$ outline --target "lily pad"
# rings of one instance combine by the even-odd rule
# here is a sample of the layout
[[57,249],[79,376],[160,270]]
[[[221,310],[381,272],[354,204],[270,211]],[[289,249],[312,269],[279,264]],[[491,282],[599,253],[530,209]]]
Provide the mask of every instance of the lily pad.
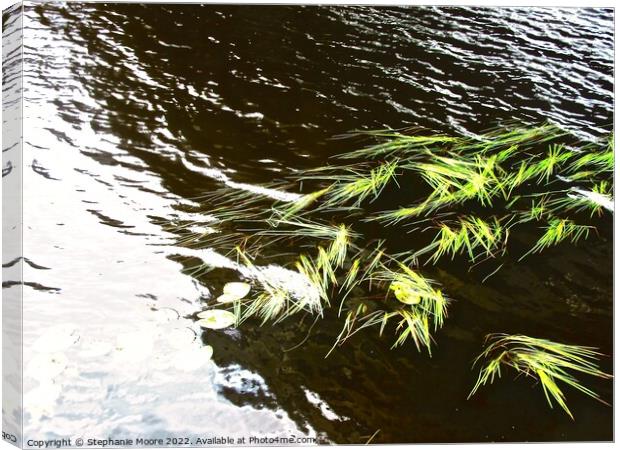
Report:
[[391,284],[390,288],[394,293],[395,297],[401,302],[408,305],[414,305],[420,303],[421,299],[420,295],[417,291],[413,289],[405,283],[400,282],[396,281]]
[[197,315],[202,319],[198,321],[198,325],[204,328],[215,329],[221,329],[226,328],[232,325],[236,322],[236,316],[232,312],[224,310],[212,309],[214,310],[210,310],[204,311]]
[[240,299],[238,296],[226,293],[224,293],[217,298],[217,302],[223,304],[232,303]]
[[240,299],[245,297],[250,291],[251,287],[248,283],[240,282],[230,282],[225,285],[223,289],[223,294],[231,297],[235,297],[235,299]]

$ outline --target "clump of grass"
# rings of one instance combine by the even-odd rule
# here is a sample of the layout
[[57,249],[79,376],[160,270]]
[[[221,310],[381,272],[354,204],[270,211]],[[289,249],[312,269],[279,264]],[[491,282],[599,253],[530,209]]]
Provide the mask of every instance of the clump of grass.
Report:
[[447,309],[447,301],[441,291],[434,287],[434,282],[420,274],[401,262],[397,262],[398,270],[397,272],[382,265],[381,270],[373,274],[373,279],[389,282],[389,290],[395,297],[399,301],[404,304],[413,306],[422,312],[427,316],[432,318],[436,330],[443,325]]
[[[442,326],[446,317],[448,301],[440,288],[418,270],[418,258],[427,257],[425,264],[436,264],[441,258],[463,256],[473,264],[505,254],[509,237],[524,224],[543,224],[544,233],[524,257],[566,241],[576,242],[586,238],[595,228],[590,225],[579,225],[574,215],[587,212],[592,218],[613,210],[613,181],[609,178],[613,167],[613,141],[583,145],[568,142],[567,134],[551,123],[538,126],[493,130],[479,135],[451,136],[414,130],[385,130],[362,132],[364,136],[374,139],[375,143],[359,150],[335,156],[342,164],[298,172],[286,182],[257,187],[228,182],[229,187],[202,198],[204,209],[214,216],[206,233],[180,229],[179,245],[195,248],[235,249],[240,262],[256,279],[255,296],[234,303],[240,322],[256,315],[262,322],[279,321],[302,311],[319,316],[335,302],[339,303],[338,316],[345,312],[343,329],[336,341],[336,346],[363,329],[378,325],[381,334],[389,324],[394,324],[397,335],[395,347],[411,340],[417,348],[431,350],[433,332]],[[380,241],[375,249],[357,246],[362,237],[347,221],[351,210],[364,221],[373,222],[366,227],[381,231],[380,225],[417,227],[412,230],[436,230],[430,242],[390,258]],[[264,267],[255,266],[248,251],[262,258],[267,249],[282,247],[294,250],[295,258],[290,274],[301,278],[308,293],[292,291],[286,284],[265,275]],[[392,184],[402,193],[417,192],[401,206],[385,211],[370,210]],[[301,188],[308,179],[319,186],[313,192],[302,195],[287,192],[297,185]],[[193,273],[204,273],[204,267],[196,266]]]
[[429,356],[431,353],[431,347],[432,339],[429,324],[429,316],[421,311],[413,308],[409,309],[402,308],[393,313],[388,314],[384,316],[385,322],[390,318],[395,316],[400,319],[397,325],[398,337],[393,346],[394,347],[403,345],[408,339],[412,340],[419,352],[423,346],[428,350]]
[[552,209],[549,204],[549,199],[547,195],[545,195],[538,197],[531,199],[531,205],[529,209],[521,211],[517,214],[519,223],[525,223],[535,221],[540,221],[552,211]]
[[437,134],[433,135],[423,135],[417,134],[409,135],[393,130],[379,130],[377,131],[363,131],[358,134],[360,134],[376,138],[381,141],[379,143],[362,149],[338,155],[339,159],[372,159],[383,158],[389,155],[399,155],[403,154],[407,156],[432,148],[449,144],[457,144],[461,139],[456,137]]
[[570,165],[568,171],[573,173],[581,171],[585,167],[590,167],[596,170],[596,173],[605,172],[613,172],[614,166],[614,161],[613,140],[611,140],[610,149],[604,151],[586,152],[576,158]]
[[333,352],[336,347],[341,345],[355,334],[366,328],[375,326],[383,323],[382,317],[388,314],[381,311],[376,311],[368,312],[369,306],[364,303],[360,303],[355,308],[348,311],[343,322],[343,327],[336,339],[332,347],[325,356],[326,358]]
[[558,173],[560,169],[568,160],[574,156],[574,153],[566,148],[563,144],[551,144],[548,148],[547,154],[545,158],[539,159],[532,157],[528,157],[518,162],[518,170],[506,171],[502,184],[506,191],[510,194],[517,188],[532,180],[536,179],[536,184],[540,185],[544,183],[549,183],[552,175]]
[[431,187],[432,191],[423,202],[414,207],[405,208],[378,216],[380,220],[387,220],[394,223],[405,218],[413,217],[423,213],[429,213],[441,207],[456,204],[460,204],[468,200],[476,199],[483,206],[491,205],[493,198],[499,193],[504,191],[501,176],[503,171],[497,162],[497,156],[484,157],[479,155],[472,157],[457,156],[453,157],[446,157],[430,154],[425,162],[414,162],[405,167],[418,173],[421,178]]
[[466,253],[470,261],[474,262],[482,255],[492,257],[505,246],[509,233],[509,227],[502,224],[498,218],[493,217],[488,221],[476,216],[465,216],[460,218],[454,223],[442,222],[436,226],[439,230],[434,240],[427,246],[417,251],[407,259],[415,261],[418,257],[433,251],[427,262],[436,263],[443,255],[449,255],[453,258],[459,254]]
[[376,219],[384,223],[393,224],[422,215],[427,215],[442,208],[460,205],[468,201],[474,200],[483,207],[490,207],[494,205],[495,199],[499,196],[508,201],[514,190],[528,181],[537,178],[537,182],[548,181],[559,166],[573,155],[561,145],[551,145],[546,158],[536,161],[531,158],[521,161],[516,172],[506,171],[500,164],[515,154],[517,148],[513,146],[492,155],[456,155],[449,157],[431,154],[423,161],[416,161],[403,166],[407,169],[417,172],[432,190],[426,198],[416,205],[383,212],[376,215]]
[[373,275],[386,256],[383,247],[383,241],[379,241],[373,250],[362,249],[356,254],[350,267],[345,276],[341,287],[339,291],[341,295],[340,304],[338,315],[340,316],[345,302],[347,298],[353,289],[365,282],[369,282],[369,289],[372,287]]
[[602,217],[604,210],[613,212],[614,206],[612,195],[613,193],[611,182],[604,180],[594,184],[590,189],[584,189],[573,187],[567,192],[565,197],[555,200],[552,204],[554,210],[564,212],[589,212],[591,218],[595,216]]
[[594,229],[594,226],[580,225],[575,223],[569,219],[562,219],[555,217],[550,219],[545,229],[545,233],[539,239],[531,250],[520,258],[520,260],[529,254],[540,252],[545,249],[553,246],[567,240],[575,243],[582,239],[587,238],[590,231]]
[[[361,329],[371,326],[380,325],[380,335],[391,320],[396,317],[397,323],[396,328],[398,336],[393,346],[403,345],[408,339],[412,340],[418,350],[426,348],[430,355],[432,342],[431,329],[437,330],[443,325],[447,312],[448,301],[443,294],[441,290],[435,287],[435,283],[401,262],[388,258],[392,262],[396,262],[396,269],[389,268],[385,263],[380,261],[372,264],[375,269],[367,273],[367,280],[382,287],[387,288],[385,302],[380,309],[362,317],[358,317],[360,310],[348,315],[343,332],[336,343],[343,342],[343,333],[348,337]],[[356,322],[360,324],[357,329],[354,325]],[[361,312],[367,312],[362,308]]]
[[[236,249],[240,260],[249,268],[254,276],[258,281],[263,291],[253,300],[246,302],[240,300],[236,301],[234,307],[237,320],[239,324],[243,322],[248,318],[255,315],[260,317],[263,323],[275,319],[281,314],[283,310],[288,309],[290,297],[288,292],[272,282],[262,271],[255,266],[250,258],[241,248],[237,247]],[[248,303],[248,307],[242,313],[241,308],[241,303]]]
[[553,144],[549,146],[547,157],[539,161],[534,166],[533,164],[532,176],[539,176],[538,181],[540,184],[544,179],[547,183],[551,176],[558,168],[562,164],[572,157],[573,153],[569,151],[565,151],[565,147],[560,144]]
[[601,371],[596,365],[596,361],[600,355],[594,348],[574,345],[568,345],[522,335],[495,334],[488,337],[488,345],[481,355],[476,358],[474,364],[484,360],[483,366],[480,370],[478,378],[468,398],[474,395],[480,387],[494,382],[495,378],[501,378],[501,368],[504,366],[512,368],[521,374],[537,379],[541,384],[548,404],[552,409],[554,400],[570,417],[574,419],[566,403],[565,395],[560,386],[562,384],[576,389],[597,400],[602,401],[596,393],[582,385],[579,380],[569,372],[577,372],[601,378],[608,379],[612,376]]
[[395,225],[401,222],[418,216],[428,209],[434,209],[441,203],[437,202],[426,201],[417,205],[408,207],[403,207],[393,210],[381,212],[368,219],[381,222],[388,225]]
[[322,315],[324,307],[323,300],[329,305],[329,296],[327,295],[324,275],[321,271],[328,271],[329,267],[318,267],[317,264],[304,255],[300,255],[297,265],[298,272],[306,285],[293,284],[290,279],[283,279],[268,276],[266,271],[256,266],[250,257],[242,249],[236,248],[239,260],[249,270],[251,277],[255,278],[259,285],[258,289],[259,293],[256,297],[244,299],[235,302],[234,309],[240,324],[252,316],[260,317],[263,324],[269,321],[278,322],[302,311],[312,314]]
[[275,218],[281,220],[286,220],[297,215],[299,213],[313,204],[321,197],[330,190],[331,186],[302,196],[295,200],[282,205],[273,207],[274,215]]
[[330,299],[329,297],[328,290],[330,284],[336,282],[335,275],[329,259],[324,250],[323,247],[319,247],[316,261],[303,254],[299,256],[296,266],[298,272],[303,275],[309,280],[311,285],[318,291],[321,298],[328,304]]
[[269,228],[263,229],[255,229],[245,230],[253,233],[258,236],[262,236],[280,238],[299,238],[337,242],[339,246],[350,244],[351,240],[360,236],[349,227],[343,224],[335,225],[307,219],[298,218],[287,220],[280,219],[269,221]]
[[254,219],[261,220],[268,214],[263,205],[273,202],[275,197],[277,202],[297,202],[300,196],[296,194],[287,192],[281,189],[287,186],[280,184],[272,183],[270,184],[249,190],[240,188],[228,187],[218,189],[207,195],[197,198],[210,215],[220,222],[232,222],[241,219],[245,220]]
[[508,125],[508,129],[501,127],[489,131],[466,142],[459,146],[458,150],[462,152],[481,152],[488,153],[501,151],[513,147],[521,148],[535,146],[564,136],[567,133],[552,123],[544,123],[540,125],[529,127]]
[[358,168],[349,168],[336,175],[316,175],[308,178],[318,178],[324,180],[330,180],[334,182],[326,192],[326,200],[323,205],[327,207],[342,206],[350,203],[352,207],[359,208],[368,198],[372,202],[377,198],[390,181],[396,182],[396,172],[398,168],[398,160],[394,160],[383,163],[368,171],[364,171]]
[[343,294],[343,302],[354,287],[359,284],[358,277],[360,271],[361,259],[357,258],[353,260],[349,269],[347,272],[339,291]]
[[330,245],[327,253],[327,257],[330,263],[335,265],[336,267],[340,268],[344,265],[348,251],[351,246],[351,237],[354,235],[349,227],[343,224],[340,224]]
[[345,316],[343,327],[330,352],[360,331],[370,327],[379,327],[381,336],[388,324],[394,322],[397,336],[393,346],[403,345],[409,338],[420,352],[425,347],[431,355],[432,333],[443,325],[447,312],[448,301],[434,281],[384,253],[381,241],[371,252],[363,251],[357,255],[346,274],[339,292],[344,292],[339,310],[339,316],[343,309],[345,298],[355,286],[368,282],[369,292],[378,292],[382,294],[357,298],[349,309]]
[[[262,319],[263,323],[270,321],[277,322],[303,310],[313,313],[322,314],[324,305],[329,306],[331,288],[338,285],[336,271],[343,266],[352,245],[352,239],[357,235],[347,226],[343,224],[337,226],[327,225],[298,219],[293,221],[278,221],[279,225],[285,224],[294,227],[290,229],[276,229],[257,231],[260,236],[292,237],[301,236],[305,238],[328,240],[330,244],[326,247],[320,245],[316,247],[316,254],[314,258],[304,254],[299,255],[294,265],[297,272],[307,284],[306,295],[300,295],[290,291],[281,283],[275,283],[254,265],[249,255],[237,246],[236,250],[240,261],[248,268],[259,283],[261,292],[254,298],[237,305],[236,309],[240,323],[252,316],[256,316]],[[317,302],[315,298],[320,298],[324,303]]]

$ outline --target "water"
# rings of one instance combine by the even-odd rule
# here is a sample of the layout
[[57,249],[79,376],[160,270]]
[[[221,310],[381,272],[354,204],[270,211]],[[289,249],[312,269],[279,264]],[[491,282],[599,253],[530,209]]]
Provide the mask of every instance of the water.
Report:
[[[373,330],[359,335],[324,359],[342,324],[330,316],[313,327],[307,342],[293,351],[309,331],[312,319],[299,317],[274,328],[248,323],[234,333],[202,332],[191,318],[225,282],[238,277],[234,262],[215,252],[189,252],[172,244],[173,235],[161,225],[174,219],[197,220],[206,217],[193,211],[195,198],[225,185],[251,191],[294,170],[323,165],[330,155],[351,149],[354,143],[331,138],[355,129],[418,126],[449,133],[476,133],[501,123],[552,121],[590,141],[607,134],[613,121],[613,11],[600,9],[235,6],[29,3],[24,16],[24,116],[24,258],[25,435],[47,437],[284,436],[307,436],[338,443],[363,443],[378,430],[373,442],[408,442],[612,440],[612,408],[570,391],[568,397],[575,423],[560,410],[550,410],[538,385],[508,376],[467,401],[476,373],[469,368],[488,332],[519,333],[596,347],[612,355],[612,251],[609,231],[581,246],[561,246],[518,265],[510,259],[498,274],[482,285],[485,273],[467,272],[464,265],[441,263],[433,275],[454,299],[445,328],[437,334],[432,359],[410,346],[395,350]],[[221,268],[197,280],[182,271],[189,255]],[[611,382],[583,380],[611,403]],[[205,343],[214,347],[213,362],[201,361]],[[415,237],[396,235],[402,247],[415,245]],[[611,372],[611,358],[605,358],[601,366]],[[2,46],[16,45],[10,36]]]

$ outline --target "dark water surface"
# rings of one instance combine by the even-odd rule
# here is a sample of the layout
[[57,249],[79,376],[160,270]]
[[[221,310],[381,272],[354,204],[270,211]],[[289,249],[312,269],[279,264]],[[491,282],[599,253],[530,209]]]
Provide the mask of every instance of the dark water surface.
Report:
[[[600,9],[259,6],[233,6],[44,3],[25,8],[25,220],[34,232],[24,243],[24,253],[35,265],[26,267],[25,301],[27,362],[44,353],[38,349],[52,323],[66,327],[49,331],[55,340],[80,335],[79,346],[60,346],[68,357],[55,380],[37,378],[36,364],[27,384],[26,431],[41,436],[78,435],[81,429],[96,437],[142,435],[317,435],[336,443],[363,443],[378,430],[373,443],[410,442],[612,440],[612,408],[573,392],[566,392],[575,419],[548,407],[540,386],[509,374],[467,401],[477,374],[470,367],[488,332],[520,333],[570,343],[599,347],[605,355],[612,355],[612,246],[610,231],[579,246],[560,246],[516,265],[517,255],[483,285],[484,272],[442,262],[432,273],[453,301],[445,327],[436,334],[432,359],[409,345],[390,351],[391,337],[378,338],[376,328],[358,335],[324,359],[342,324],[330,316],[313,328],[305,344],[291,351],[307,334],[313,319],[298,317],[277,326],[243,325],[236,333],[200,332],[190,317],[229,279],[238,278],[233,269],[219,269],[197,280],[182,272],[178,256],[187,252],[170,244],[173,236],[158,224],[172,219],[201,220],[192,199],[225,185],[246,190],[301,169],[324,165],[328,157],[358,144],[332,137],[357,129],[417,126],[448,133],[476,133],[505,122],[538,123],[549,120],[590,141],[609,133],[613,120],[613,11]],[[214,347],[213,363],[183,369],[181,363],[198,355],[202,341]],[[119,355],[117,337],[126,335],[125,341],[150,341],[151,350]],[[233,263],[214,251],[191,255],[223,268]],[[583,381],[611,403],[612,382]],[[416,248],[415,235],[391,235],[404,248]],[[613,363],[609,356],[601,364],[609,372]]]

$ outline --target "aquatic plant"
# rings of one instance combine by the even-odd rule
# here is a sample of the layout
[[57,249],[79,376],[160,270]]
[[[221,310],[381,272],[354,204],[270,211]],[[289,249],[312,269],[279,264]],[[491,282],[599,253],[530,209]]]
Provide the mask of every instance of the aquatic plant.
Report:
[[218,303],[232,303],[241,299],[245,298],[251,290],[251,286],[247,283],[239,282],[230,282],[225,285],[223,289],[223,294],[216,298]]
[[499,127],[489,130],[481,135],[472,137],[460,146],[460,151],[471,151],[492,152],[507,148],[539,145],[546,142],[565,136],[566,132],[554,124],[550,123],[545,123],[535,126],[525,126],[518,124],[512,124],[506,123],[503,127]]
[[488,347],[475,359],[474,364],[482,363],[478,378],[468,398],[474,395],[480,387],[494,382],[496,378],[500,378],[502,366],[509,367],[526,376],[538,379],[542,387],[549,406],[553,408],[553,400],[572,418],[574,418],[566,403],[565,395],[560,387],[561,383],[578,390],[593,398],[602,402],[601,398],[596,393],[582,385],[576,377],[569,372],[574,371],[601,378],[608,379],[612,376],[603,372],[597,367],[595,362],[601,354],[597,352],[595,348],[573,345],[569,345],[522,335],[493,334],[487,337]]
[[[597,231],[595,222],[613,211],[613,141],[581,143],[553,124],[530,127],[497,128],[479,135],[455,136],[425,132],[421,129],[363,131],[356,135],[375,141],[369,146],[333,157],[334,164],[293,173],[284,181],[260,187],[237,189],[234,185],[199,199],[212,219],[203,223],[178,223],[169,230],[179,235],[178,244],[192,248],[213,248],[237,255],[237,263],[248,283],[227,284],[217,304],[230,307],[237,326],[255,316],[262,323],[277,323],[303,311],[319,318],[335,305],[343,326],[329,353],[363,330],[376,327],[382,337],[393,328],[393,348],[410,342],[419,350],[432,354],[433,336],[445,323],[450,301],[441,286],[428,276],[429,266],[462,257],[475,267],[487,260],[509,257],[510,238],[521,230],[540,232],[519,260],[559,244],[584,240]],[[569,413],[559,381],[595,396],[566,371],[571,370],[606,377],[591,362],[596,354],[591,349],[525,337],[504,335],[495,338],[478,360],[489,357],[470,396],[500,375],[503,365],[539,379],[549,402],[553,400]],[[364,243],[364,230],[380,234],[387,228],[417,235],[424,243],[397,253],[387,253],[391,243],[379,238]],[[384,211],[377,208],[387,189],[396,193],[399,203]],[[197,277],[208,269],[200,265],[185,269]],[[500,272],[503,262],[482,281]],[[277,265],[258,265],[264,262],[277,261]]]
[[549,146],[549,150],[546,158],[540,160],[533,166],[532,175],[534,177],[538,176],[538,181],[540,184],[544,179],[547,183],[558,167],[573,156],[572,152],[566,150],[563,144],[553,144]]
[[328,190],[326,194],[327,198],[324,206],[339,206],[352,202],[352,207],[360,207],[364,200],[371,198],[371,201],[376,200],[387,184],[391,181],[396,181],[395,173],[398,167],[398,160],[387,162],[371,169],[367,174],[358,170],[350,169],[343,173],[330,177],[337,180]]
[[508,238],[509,228],[501,223],[500,219],[493,217],[488,221],[474,216],[464,216],[451,223],[442,221],[436,226],[439,230],[434,240],[427,246],[413,253],[407,260],[416,261],[418,257],[427,253],[433,252],[427,262],[435,262],[444,255],[454,256],[466,252],[472,263],[481,255],[490,257],[503,248]]
[[220,329],[229,327],[237,323],[237,316],[229,311],[218,309],[210,309],[197,314],[200,320],[196,323],[202,327],[212,329]]
[[573,243],[588,237],[589,232],[595,227],[583,225],[579,225],[568,219],[552,218],[546,226],[545,229],[545,233],[539,239],[531,250],[520,258],[521,259],[525,258],[528,254],[533,253],[540,252],[546,248],[556,245],[561,242],[570,239]]
[[[324,303],[329,304],[331,296],[341,296],[339,311],[343,309],[344,301],[362,281],[377,275],[376,270],[362,272],[366,253],[352,243],[361,236],[349,225],[308,218],[331,210],[347,211],[369,207],[390,183],[401,189],[407,189],[412,182],[421,181],[429,188],[428,194],[415,205],[365,215],[361,220],[393,226],[401,224],[423,231],[436,230],[435,237],[425,246],[395,255],[406,264],[417,264],[419,257],[429,255],[425,262],[435,264],[444,256],[452,258],[465,254],[471,263],[507,254],[509,236],[515,227],[538,222],[545,231],[522,258],[566,241],[577,242],[588,237],[595,225],[578,224],[570,215],[585,212],[598,216],[613,208],[612,183],[606,174],[613,165],[613,140],[608,140],[603,148],[594,144],[583,145],[581,149],[556,141],[567,134],[551,123],[538,126],[493,130],[478,136],[425,135],[421,129],[365,131],[362,135],[375,139],[378,143],[336,157],[344,161],[367,159],[361,163],[355,162],[298,172],[289,183],[271,183],[269,189],[311,182],[324,185],[310,193],[291,197],[283,193],[274,201],[270,217],[246,211],[266,199],[251,192],[218,192],[210,197],[217,205],[210,210],[220,223],[234,222],[235,228],[183,237],[179,242],[189,246],[212,246],[252,250],[261,253],[265,249],[284,243],[290,248],[318,240],[325,243],[314,247],[315,255],[301,254],[295,264],[296,271],[306,277]],[[253,302],[264,306],[245,309],[262,317],[274,319],[281,313],[299,309],[287,307],[289,295],[258,279],[266,291]],[[584,171],[588,172],[589,187],[582,185],[551,191],[546,186]],[[473,201],[483,208],[480,215],[459,214],[460,209]],[[408,291],[401,280],[392,285],[400,288],[391,291],[403,298]],[[353,262],[346,263],[352,249],[358,253]],[[350,267],[346,273],[340,273],[346,266]],[[532,193],[538,187],[543,191]],[[402,319],[411,322],[412,317]]]
[[567,191],[565,197],[554,200],[550,205],[555,211],[570,212],[589,212],[591,217],[598,216],[602,216],[605,210],[613,212],[614,208],[612,195],[613,193],[611,184],[608,180],[604,180],[592,185],[590,189],[582,189],[577,187],[573,187]]
[[[402,345],[410,338],[418,350],[425,348],[431,355],[432,330],[437,330],[443,325],[447,312],[448,300],[436,286],[435,282],[404,264],[387,255],[379,247],[367,256],[368,264],[357,283],[369,282],[370,290],[378,290],[383,293],[383,300],[376,302],[373,306],[371,299],[358,299],[362,302],[347,312],[342,330],[330,352],[338,345],[342,344],[353,335],[366,328],[378,326],[380,335],[384,333],[387,324],[395,320],[396,339],[393,346]],[[354,272],[359,274],[359,262]],[[351,276],[349,271],[346,278],[350,280]],[[391,269],[388,265],[396,266]]]
[[305,255],[300,255],[297,267],[306,285],[301,287],[289,281],[268,276],[266,272],[254,264],[249,256],[241,248],[236,249],[240,261],[247,268],[258,283],[256,296],[246,301],[242,300],[235,302],[235,313],[240,323],[253,316],[261,317],[263,324],[270,320],[280,321],[303,310],[313,314],[322,314],[323,308],[321,300],[329,301],[320,271]]
[[338,241],[340,245],[348,245],[352,239],[360,236],[352,231],[351,228],[343,224],[336,225],[303,219],[299,217],[294,219],[288,220],[278,219],[269,221],[270,228],[258,229],[244,229],[244,231],[249,232],[256,236],[265,236],[279,238],[286,238],[293,239],[297,238],[332,241],[333,242]]
[[300,212],[316,202],[319,198],[329,191],[330,187],[325,188],[317,191],[306,194],[291,202],[285,202],[281,205],[277,205],[273,207],[274,216],[272,217],[281,220],[285,220],[296,215]]
[[595,150],[591,151],[587,148],[580,152],[571,163],[568,171],[571,173],[579,172],[585,167],[590,167],[594,169],[593,173],[608,172],[613,172],[614,166],[614,146],[613,133],[609,135],[607,149],[597,151]]
[[452,144],[459,142],[459,138],[443,135],[430,135],[406,134],[393,130],[385,129],[387,130],[359,131],[355,134],[378,138],[381,142],[359,150],[337,155],[338,159],[350,159],[383,158],[394,153],[411,155],[413,153],[439,145]]

